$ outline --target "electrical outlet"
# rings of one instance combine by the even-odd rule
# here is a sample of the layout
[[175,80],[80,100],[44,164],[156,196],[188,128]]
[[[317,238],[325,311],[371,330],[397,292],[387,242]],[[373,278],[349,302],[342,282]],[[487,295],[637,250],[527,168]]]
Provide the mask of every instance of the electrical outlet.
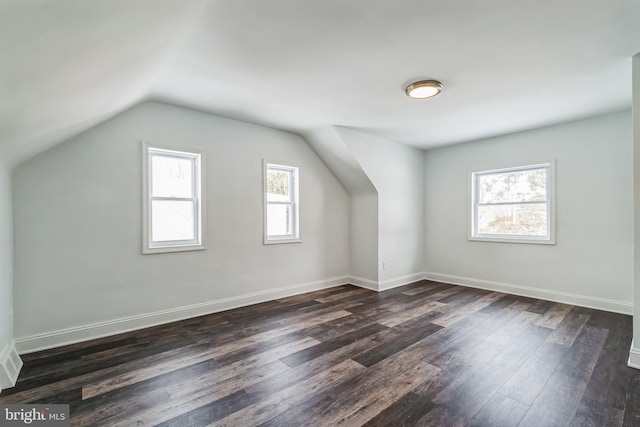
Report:
[[388,263],[385,261],[383,261],[383,270],[387,270],[388,268]]

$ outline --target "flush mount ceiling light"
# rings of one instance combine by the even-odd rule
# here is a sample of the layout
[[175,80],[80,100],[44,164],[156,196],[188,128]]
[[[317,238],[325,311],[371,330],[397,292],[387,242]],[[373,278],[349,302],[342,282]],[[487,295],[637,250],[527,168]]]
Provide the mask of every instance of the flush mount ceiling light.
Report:
[[408,97],[415,99],[423,99],[432,97],[437,95],[441,92],[442,88],[442,84],[438,81],[434,80],[421,80],[413,83],[406,87],[405,92]]

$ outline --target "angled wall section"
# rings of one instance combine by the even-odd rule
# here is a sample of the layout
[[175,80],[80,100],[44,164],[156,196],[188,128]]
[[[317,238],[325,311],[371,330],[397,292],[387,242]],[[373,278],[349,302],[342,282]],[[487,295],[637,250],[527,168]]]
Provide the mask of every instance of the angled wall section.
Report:
[[336,131],[378,192],[378,257],[379,291],[421,280],[423,276],[424,252],[424,152],[418,149],[343,127],[336,127]]
[[350,196],[349,229],[349,264],[351,280],[354,284],[378,291],[378,194],[376,189],[341,137],[332,125],[303,134],[313,149],[342,184]]
[[420,280],[423,276],[424,250],[424,151],[342,127],[328,127],[305,136],[314,149],[345,187],[351,198],[350,228],[351,260],[350,265],[353,284],[379,290],[383,290]]

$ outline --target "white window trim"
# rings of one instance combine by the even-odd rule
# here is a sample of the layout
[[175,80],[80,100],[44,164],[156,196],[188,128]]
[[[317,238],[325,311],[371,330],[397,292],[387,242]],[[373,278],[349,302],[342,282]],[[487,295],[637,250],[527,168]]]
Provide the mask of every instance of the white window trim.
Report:
[[[204,241],[205,211],[206,204],[203,199],[203,194],[206,194],[205,189],[206,178],[205,171],[206,158],[204,151],[190,148],[168,145],[149,143],[142,141],[142,210],[142,254],[150,254],[191,251],[206,250]],[[196,235],[198,236],[193,243],[182,243],[152,246],[150,241],[151,219],[149,183],[150,185],[149,172],[149,149],[166,150],[179,153],[185,153],[185,155],[196,154],[200,156],[199,162],[196,163],[197,169],[194,179],[196,186],[196,204],[195,209],[199,209],[199,215],[193,216],[196,220]],[[199,186],[196,177],[199,173],[200,178]]]
[[[287,162],[271,161],[263,158],[263,216],[264,220],[263,229],[264,238],[263,242],[265,245],[295,243],[301,243],[302,239],[299,210],[300,202],[300,189],[299,168]],[[281,168],[287,170],[294,171],[293,181],[294,179],[294,213],[294,228],[297,232],[295,237],[282,236],[273,236],[269,237],[267,234],[268,227],[267,208],[268,204],[267,199],[267,171],[269,165]]]
[[[472,241],[493,242],[556,245],[556,225],[555,216],[556,205],[555,188],[556,184],[555,159],[550,161],[533,163],[521,166],[492,169],[493,170],[471,171],[468,172],[469,191],[467,199],[469,204],[468,215],[468,240]],[[548,227],[548,236],[529,236],[477,234],[475,230],[477,217],[476,212],[477,208],[476,197],[477,186],[476,185],[476,176],[479,175],[517,171],[540,168],[548,168],[547,191],[548,198],[547,203]]]

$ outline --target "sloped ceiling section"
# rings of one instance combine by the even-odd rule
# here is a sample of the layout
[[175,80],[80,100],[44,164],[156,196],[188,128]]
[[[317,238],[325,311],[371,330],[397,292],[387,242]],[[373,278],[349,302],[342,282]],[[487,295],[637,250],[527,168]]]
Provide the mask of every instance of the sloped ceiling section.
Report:
[[172,49],[186,32],[189,25],[202,9],[202,1],[147,0],[143,1],[115,0],[104,1],[64,0],[7,0],[0,3],[0,99],[0,144],[9,163],[13,165],[48,147],[107,119],[141,101],[151,92],[158,72],[163,69]]
[[350,195],[361,194],[377,194],[376,189],[338,133],[332,125],[304,133],[304,137],[318,155],[342,184]]
[[[531,1],[489,0],[478,2],[463,0],[318,0],[0,0],[0,143],[14,164],[143,100],[157,100],[277,128],[303,133],[327,126],[342,126],[425,149],[440,145],[471,140],[631,108],[630,58],[640,50],[640,2],[636,0],[543,0]],[[415,101],[404,96],[403,89],[412,80],[435,77],[444,83],[444,92],[433,100]]]

